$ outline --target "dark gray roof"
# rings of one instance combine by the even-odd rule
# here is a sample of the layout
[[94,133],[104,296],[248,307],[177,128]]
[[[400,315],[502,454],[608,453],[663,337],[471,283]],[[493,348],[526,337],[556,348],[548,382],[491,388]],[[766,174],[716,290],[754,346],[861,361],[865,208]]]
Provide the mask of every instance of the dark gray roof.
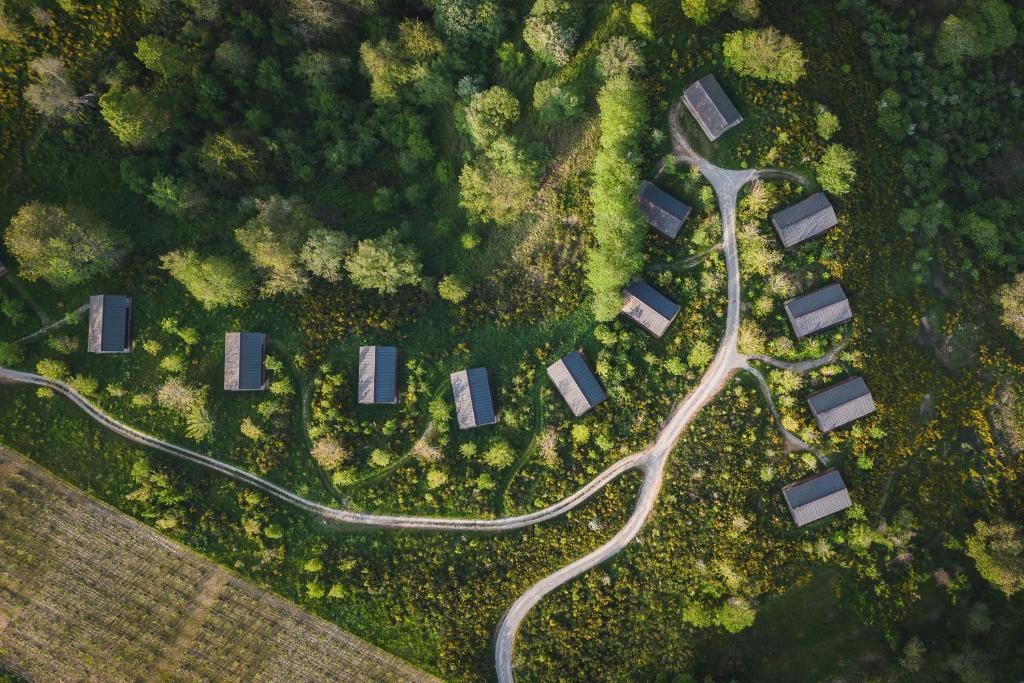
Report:
[[234,391],[256,391],[266,389],[265,353],[266,347],[266,335],[262,333],[242,332],[226,333],[225,340],[225,358],[224,389]]
[[873,413],[875,409],[873,398],[862,377],[854,376],[807,396],[807,402],[822,432],[829,432]]
[[787,485],[783,489],[784,498],[797,526],[801,526],[848,508],[852,504],[846,487],[839,472],[833,468]]
[[791,206],[772,214],[771,220],[785,248],[789,248],[820,235],[836,225],[838,221],[835,211],[826,194],[818,192]]
[[582,354],[577,351],[572,351],[547,368],[547,373],[576,417],[579,417],[607,398],[606,394]]
[[90,297],[88,351],[92,353],[128,353],[131,349],[131,298],[123,295],[95,295]]
[[363,404],[393,404],[398,402],[397,386],[398,370],[398,348],[390,346],[360,346],[359,354],[358,403]]
[[472,368],[455,372],[450,375],[454,398],[456,414],[460,429],[465,429],[498,423],[498,419],[493,394],[490,371],[486,368]]
[[649,181],[643,181],[640,185],[638,196],[639,206],[651,228],[669,239],[676,239],[681,227],[691,212],[691,208]]
[[730,129],[741,122],[742,118],[737,109],[729,99],[715,77],[709,74],[699,79],[686,89],[683,94],[684,103],[709,139],[713,141]]
[[838,283],[833,283],[821,288],[786,301],[784,307],[798,339],[847,321],[852,318],[852,311],[846,294]]
[[621,312],[635,321],[653,335],[660,338],[668,328],[679,312],[680,306],[671,301],[662,294],[643,281],[636,281],[627,286],[624,291],[625,300]]

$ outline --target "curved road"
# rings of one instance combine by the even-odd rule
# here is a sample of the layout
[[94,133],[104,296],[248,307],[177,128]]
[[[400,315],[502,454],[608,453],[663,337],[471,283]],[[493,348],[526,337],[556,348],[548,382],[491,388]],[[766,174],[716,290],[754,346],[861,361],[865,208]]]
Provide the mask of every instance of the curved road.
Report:
[[737,351],[737,337],[740,320],[741,286],[735,224],[737,197],[743,186],[762,175],[780,173],[775,170],[727,170],[712,164],[695,152],[684,137],[679,118],[682,104],[681,98],[670,110],[669,123],[675,159],[697,166],[714,189],[718,200],[723,232],[723,250],[727,272],[727,308],[725,329],[715,356],[698,385],[674,410],[662,428],[655,442],[638,465],[645,474],[635,508],[626,525],[601,547],[537,582],[516,600],[503,616],[496,637],[495,664],[500,683],[512,683],[514,679],[512,656],[517,632],[527,613],[548,593],[614,556],[634,539],[642,528],[654,507],[664,479],[665,463],[674,446],[702,407],[713,399],[731,376],[746,364],[746,357]]
[[[495,661],[498,678],[502,683],[513,683],[512,651],[519,626],[528,611],[548,593],[615,555],[636,537],[652,511],[664,480],[665,463],[672,449],[702,407],[711,401],[734,373],[744,367],[748,358],[737,351],[737,336],[740,320],[741,287],[735,229],[737,195],[744,185],[762,175],[780,174],[805,182],[800,175],[774,169],[756,170],[729,170],[718,167],[699,156],[689,145],[679,123],[681,100],[671,108],[669,120],[675,158],[698,167],[717,193],[723,229],[723,250],[727,272],[727,309],[725,330],[715,356],[697,387],[675,407],[650,448],[620,459],[574,493],[549,507],[523,515],[493,519],[454,518],[371,514],[333,508],[305,498],[248,471],[150,435],[114,419],[63,382],[28,373],[0,367],[0,383],[26,384],[47,387],[67,397],[93,420],[126,439],[210,469],[331,522],[372,529],[460,532],[472,531],[497,532],[513,530],[554,519],[579,506],[624,472],[640,468],[644,476],[635,508],[626,525],[601,547],[537,582],[515,601],[501,619],[496,637]],[[767,362],[775,360],[760,356],[755,359]]]

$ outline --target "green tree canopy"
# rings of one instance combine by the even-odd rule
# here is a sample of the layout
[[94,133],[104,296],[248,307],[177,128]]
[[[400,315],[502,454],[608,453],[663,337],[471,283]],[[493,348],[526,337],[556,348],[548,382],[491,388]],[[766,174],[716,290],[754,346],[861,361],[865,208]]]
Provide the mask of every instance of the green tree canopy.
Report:
[[173,41],[158,35],[147,35],[137,40],[135,56],[151,71],[165,78],[171,79],[186,75],[190,72],[191,66],[183,49]]
[[413,248],[398,241],[397,230],[388,230],[381,238],[361,240],[345,262],[345,267],[353,283],[358,287],[365,289],[375,289],[381,294],[393,296],[401,286],[422,284],[421,267],[417,253]]
[[524,24],[523,37],[528,46],[544,61],[560,66],[566,64],[572,56],[578,36],[578,26],[580,18],[576,3],[566,0],[536,0],[528,15]]
[[161,97],[143,91],[136,87],[124,88],[117,86],[112,88],[100,98],[100,112],[114,134],[123,144],[133,147],[150,146],[171,123],[171,114],[167,102]]
[[817,176],[818,181],[824,190],[835,195],[843,195],[849,192],[856,177],[856,153],[840,144],[832,144],[825,151],[816,166]]
[[948,16],[941,24],[935,43],[936,60],[941,64],[958,64],[965,59],[985,58],[1003,52],[1014,44],[1017,34],[1010,7],[1004,0],[966,0],[955,15]]
[[276,194],[267,199],[257,201],[258,214],[235,231],[236,240],[248,254],[263,277],[260,295],[267,296],[302,293],[308,286],[309,281],[299,253],[306,244],[310,232],[322,228],[320,222],[312,216],[306,203],[299,197],[285,198]]
[[495,86],[473,96],[465,111],[466,126],[473,140],[478,146],[483,147],[492,142],[500,135],[506,132],[510,126],[518,120],[520,113],[520,103],[511,92],[501,86]]
[[162,268],[166,270],[185,287],[187,291],[208,310],[222,306],[240,306],[250,298],[252,291],[251,280],[244,267],[227,257],[213,255],[204,257],[192,250],[173,251],[161,257]]
[[4,235],[6,248],[18,259],[21,276],[28,280],[44,279],[60,288],[84,283],[94,276],[110,271],[128,251],[129,241],[123,233],[114,229],[83,208],[75,206],[64,207],[38,202],[31,202],[21,207],[13,217]]
[[723,42],[723,51],[726,66],[743,76],[789,84],[794,83],[804,75],[806,62],[800,44],[791,37],[783,35],[774,26],[762,29],[746,29],[727,34]]
[[999,520],[992,523],[978,521],[975,525],[975,533],[968,537],[966,552],[975,562],[978,571],[984,578],[1002,591],[1005,595],[1010,596],[1024,589],[1024,535],[1019,527],[1011,522]]
[[1017,335],[1024,342],[1024,272],[1017,274],[1013,281],[1001,287],[998,292],[997,298],[1001,311],[1001,320],[1005,326]]
[[312,228],[300,254],[300,260],[312,274],[331,282],[341,282],[344,261],[354,245],[354,241],[352,237],[343,232],[321,228]]

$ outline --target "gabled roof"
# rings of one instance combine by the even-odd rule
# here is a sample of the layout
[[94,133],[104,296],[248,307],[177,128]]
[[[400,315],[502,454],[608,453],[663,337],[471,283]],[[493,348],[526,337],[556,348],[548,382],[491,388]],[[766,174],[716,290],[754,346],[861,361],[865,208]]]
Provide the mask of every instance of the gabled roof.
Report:
[[659,338],[665,333],[679,312],[680,306],[671,301],[662,294],[643,281],[636,281],[627,286],[624,291],[625,302],[621,310],[623,314],[632,319],[653,335]]
[[266,335],[262,333],[242,332],[234,332],[225,334],[225,356],[224,389],[232,391],[254,391],[265,390],[267,385],[265,367]]
[[490,371],[486,368],[472,368],[451,373],[450,377],[454,396],[456,415],[461,430],[498,423],[496,405],[494,399]]
[[576,417],[579,417],[606,399],[607,395],[581,353],[577,351],[572,351],[547,368],[548,375]]
[[682,225],[691,212],[691,208],[652,183],[646,180],[641,182],[638,195],[638,201],[641,211],[652,229],[671,240],[676,238]]
[[88,351],[92,353],[128,353],[131,349],[131,298],[123,295],[95,295],[90,297],[89,316]]
[[799,527],[840,511],[852,506],[848,491],[839,472],[833,468],[790,484],[783,488],[784,497],[795,523]]
[[716,78],[709,74],[699,79],[688,87],[683,94],[684,103],[709,139],[714,141],[728,130],[742,122],[742,117],[727,96]]
[[393,404],[398,402],[397,386],[398,372],[398,348],[390,346],[360,346],[359,354],[358,403],[363,404]]
[[807,402],[822,432],[829,432],[873,413],[875,409],[873,398],[862,377],[854,376],[807,396]]
[[790,248],[826,232],[838,223],[836,213],[827,196],[820,192],[812,195],[791,206],[772,214],[771,220],[785,248]]
[[852,319],[852,311],[846,294],[839,283],[833,283],[821,288],[786,301],[784,307],[798,339]]

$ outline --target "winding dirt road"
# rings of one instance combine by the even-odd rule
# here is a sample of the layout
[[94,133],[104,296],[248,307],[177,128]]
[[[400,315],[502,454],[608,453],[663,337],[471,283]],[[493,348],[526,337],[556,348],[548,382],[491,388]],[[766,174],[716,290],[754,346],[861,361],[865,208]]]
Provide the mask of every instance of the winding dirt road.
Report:
[[[723,229],[722,250],[727,268],[727,308],[725,329],[716,354],[697,387],[674,408],[651,447],[617,461],[570,496],[545,508],[523,515],[492,519],[453,518],[372,514],[334,508],[312,501],[241,468],[163,440],[140,431],[113,418],[65,383],[29,373],[0,367],[0,383],[24,384],[46,387],[68,398],[94,421],[123,438],[213,470],[328,521],[365,529],[438,531],[443,532],[500,532],[518,529],[557,518],[580,505],[625,472],[638,468],[644,475],[636,505],[626,525],[601,547],[537,582],[521,595],[504,614],[496,633],[495,662],[498,679],[503,683],[514,682],[512,657],[516,635],[524,617],[545,595],[614,556],[635,538],[651,514],[664,480],[665,464],[673,448],[702,407],[709,403],[736,372],[747,367],[748,358],[737,351],[737,337],[740,321],[741,286],[735,224],[737,197],[743,186],[762,175],[787,175],[803,183],[801,176],[778,170],[732,170],[720,168],[697,155],[686,140],[679,121],[682,105],[680,99],[670,110],[669,123],[675,159],[698,167],[717,194]],[[773,358],[751,357],[772,364]]]

